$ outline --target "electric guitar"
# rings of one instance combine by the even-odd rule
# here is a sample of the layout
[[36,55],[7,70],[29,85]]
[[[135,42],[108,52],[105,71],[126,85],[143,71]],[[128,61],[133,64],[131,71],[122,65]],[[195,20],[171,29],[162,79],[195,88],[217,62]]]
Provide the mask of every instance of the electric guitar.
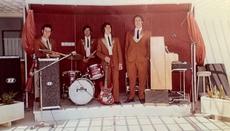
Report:
[[100,103],[107,105],[110,105],[114,103],[114,100],[112,92],[112,85],[113,84],[109,83],[110,87],[108,89],[108,66],[110,65],[106,64],[105,69],[105,76],[104,85],[105,86],[101,87],[101,91],[98,98]]

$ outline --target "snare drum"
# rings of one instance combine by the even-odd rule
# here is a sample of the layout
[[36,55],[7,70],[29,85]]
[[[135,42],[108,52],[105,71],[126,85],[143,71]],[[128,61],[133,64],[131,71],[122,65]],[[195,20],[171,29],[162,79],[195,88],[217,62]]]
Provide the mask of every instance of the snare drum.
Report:
[[104,76],[104,72],[101,64],[92,64],[94,65],[90,65],[87,69],[87,73],[89,74],[89,78],[92,80],[96,80],[102,78]]
[[69,96],[72,102],[73,102],[78,105],[84,105],[91,101],[94,96],[94,94],[95,90],[94,85],[89,79],[85,78],[79,78],[77,79],[73,82],[69,88]]

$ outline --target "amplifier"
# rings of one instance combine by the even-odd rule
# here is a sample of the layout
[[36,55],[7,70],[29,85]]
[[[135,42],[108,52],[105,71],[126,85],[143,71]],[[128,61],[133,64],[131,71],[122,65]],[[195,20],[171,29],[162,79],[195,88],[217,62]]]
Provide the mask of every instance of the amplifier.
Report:
[[[42,110],[45,109],[51,109],[60,108],[60,81],[59,68],[59,64],[58,62],[54,64],[53,64],[50,66],[39,72],[40,90],[40,105]],[[38,61],[39,69],[45,67],[53,62],[58,61],[58,58],[39,58]]]
[[0,95],[1,97],[3,93],[5,93],[13,92],[17,93],[15,99],[16,100],[20,101],[24,100],[22,98],[23,90],[21,86],[21,75],[20,60],[19,56],[0,56]]

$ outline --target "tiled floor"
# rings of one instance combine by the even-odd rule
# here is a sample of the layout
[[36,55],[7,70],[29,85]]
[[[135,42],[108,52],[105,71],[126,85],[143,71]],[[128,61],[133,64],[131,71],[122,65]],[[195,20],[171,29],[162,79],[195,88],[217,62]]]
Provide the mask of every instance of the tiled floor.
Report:
[[[165,117],[149,116],[140,116],[136,115],[138,116],[129,116],[107,117],[103,117],[88,119],[82,119],[62,121],[51,122],[50,125],[46,123],[43,128],[42,126],[38,127],[38,126],[34,127],[35,123],[31,123],[28,125],[21,125],[15,126],[11,128],[0,128],[1,130],[10,131],[66,131],[230,131],[230,123],[228,122],[223,122],[205,118],[200,116],[182,117],[169,117],[163,116]],[[53,124],[54,124],[54,128],[53,128],[49,126]]]
[[[50,123],[38,123],[34,122],[34,118],[32,110],[25,112],[25,119],[19,120],[12,123],[12,127],[6,127],[0,126],[0,131],[230,131],[230,122],[224,122],[216,120],[206,118],[201,115],[191,115],[184,116],[179,114],[185,113],[178,110],[167,110],[172,107],[170,107],[157,105],[153,105],[153,107],[141,105],[137,100],[133,105],[123,103],[121,106],[112,106],[112,108],[120,108],[126,108],[132,113],[119,113],[119,115],[115,114],[111,116],[107,116],[102,114],[101,116],[95,115],[95,117],[82,118],[76,119],[61,120],[57,121],[57,119],[49,122]],[[90,105],[90,103],[87,108],[91,109],[95,109],[94,104]],[[78,107],[75,105],[71,105],[79,110],[85,107]],[[150,113],[139,112],[141,107],[141,111],[145,111]],[[176,115],[166,115],[172,113]],[[183,107],[179,106],[175,109]],[[147,109],[151,108],[151,112]],[[98,110],[93,112],[98,113]],[[115,111],[111,109],[110,112],[112,111]],[[105,107],[104,105],[100,107]],[[108,113],[107,111],[103,113]]]

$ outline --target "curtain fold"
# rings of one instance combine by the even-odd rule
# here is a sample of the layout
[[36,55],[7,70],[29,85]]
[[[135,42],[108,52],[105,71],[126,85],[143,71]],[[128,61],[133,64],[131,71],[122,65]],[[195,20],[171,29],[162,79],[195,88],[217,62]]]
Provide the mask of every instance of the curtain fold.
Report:
[[22,32],[22,46],[24,50],[25,50],[27,54],[32,54],[34,52],[34,48],[33,43],[35,36],[35,26],[34,19],[33,10],[28,10],[27,13],[26,21],[25,21]]
[[[28,56],[32,56],[32,55],[34,52],[34,46],[33,42],[35,37],[35,26],[33,10],[27,10],[27,15],[26,20],[23,27],[22,34],[22,46],[24,50],[27,54]],[[31,65],[30,67],[28,66],[29,71],[27,77],[27,79],[25,87],[25,91],[32,92],[33,90],[32,91],[33,83],[33,76],[29,74],[32,72],[33,72],[35,65],[34,61],[30,62],[32,61],[26,61],[28,62],[24,64]]]
[[201,32],[200,33],[199,27],[195,19],[193,14],[190,11],[187,15],[188,31],[189,37],[192,42],[196,44],[196,59],[197,65],[204,65],[205,56],[206,54],[205,47]]

